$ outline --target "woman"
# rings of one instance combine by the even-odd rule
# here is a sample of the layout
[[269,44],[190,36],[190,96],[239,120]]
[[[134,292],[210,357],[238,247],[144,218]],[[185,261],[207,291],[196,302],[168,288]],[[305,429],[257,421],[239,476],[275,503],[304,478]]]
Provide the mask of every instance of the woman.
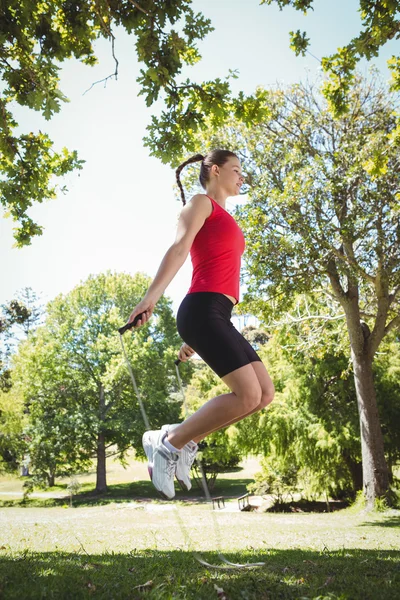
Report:
[[[177,168],[176,176],[184,207],[180,214],[175,241],[164,256],[158,271],[144,298],[134,309],[129,318],[130,323],[140,314],[136,327],[143,325],[151,316],[158,300],[185,261],[190,250],[193,269],[191,286],[177,313],[177,329],[184,342],[179,353],[179,359],[185,361],[196,352],[217,374],[231,391],[210,400],[180,425],[165,425],[159,431],[147,431],[143,437],[143,444],[149,463],[149,471],[153,484],[162,495],[169,499],[174,498],[174,475],[185,489],[190,489],[190,469],[197,451],[197,443],[210,433],[236,422],[268,405],[274,397],[274,387],[265,367],[252,347],[234,327],[230,319],[233,307],[239,300],[240,261],[245,247],[243,234],[234,219],[225,209],[227,197],[239,194],[243,179],[240,161],[234,153],[224,150],[214,150],[205,156],[195,155]],[[185,165],[200,161],[200,183],[207,193],[195,195],[187,205],[179,175]]]

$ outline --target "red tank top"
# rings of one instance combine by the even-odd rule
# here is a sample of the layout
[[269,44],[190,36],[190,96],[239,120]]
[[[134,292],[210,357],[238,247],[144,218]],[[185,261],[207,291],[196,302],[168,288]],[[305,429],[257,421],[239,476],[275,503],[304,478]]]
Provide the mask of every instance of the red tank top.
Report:
[[197,292],[217,292],[229,295],[239,301],[239,290],[241,257],[245,248],[245,242],[243,234],[233,217],[215,201],[211,197],[207,196],[212,202],[213,210],[211,214],[206,220],[194,239],[190,252],[193,269],[191,285],[188,293]]

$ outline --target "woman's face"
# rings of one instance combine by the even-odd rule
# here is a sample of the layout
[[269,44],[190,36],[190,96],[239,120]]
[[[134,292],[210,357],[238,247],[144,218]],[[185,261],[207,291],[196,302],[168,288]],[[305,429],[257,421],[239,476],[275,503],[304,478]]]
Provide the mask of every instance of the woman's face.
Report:
[[244,179],[240,162],[238,158],[230,156],[223,166],[219,167],[216,165],[212,166],[214,170],[216,166],[215,174],[218,176],[218,184],[231,196],[239,195],[241,187],[243,184]]

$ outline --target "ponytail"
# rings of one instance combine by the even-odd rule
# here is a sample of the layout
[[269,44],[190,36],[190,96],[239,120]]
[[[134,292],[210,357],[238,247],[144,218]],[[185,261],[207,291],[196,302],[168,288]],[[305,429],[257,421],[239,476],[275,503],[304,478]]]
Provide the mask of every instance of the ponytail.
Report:
[[189,164],[196,162],[203,161],[205,157],[204,156],[200,154],[196,154],[181,164],[176,170],[176,181],[178,186],[180,190],[181,197],[184,207],[186,203],[186,201],[182,184],[180,180],[180,174],[184,167],[188,165]]
[[215,149],[208,153],[205,157],[200,154],[196,154],[181,164],[176,170],[176,181],[180,191],[183,204],[185,206],[186,202],[183,187],[180,178],[180,173],[185,166],[192,163],[201,161],[201,164],[199,180],[203,188],[206,189],[206,186],[210,179],[210,173],[213,165],[223,166],[229,158],[233,157],[237,158],[236,154],[228,150]]

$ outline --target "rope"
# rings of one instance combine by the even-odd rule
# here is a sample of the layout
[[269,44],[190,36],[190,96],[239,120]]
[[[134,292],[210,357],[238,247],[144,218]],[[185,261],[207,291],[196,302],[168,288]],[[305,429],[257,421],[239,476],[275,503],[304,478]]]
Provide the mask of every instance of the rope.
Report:
[[[185,525],[176,505],[174,505],[176,517],[188,548],[199,563],[209,568],[221,570],[246,569],[265,566],[264,562],[240,564],[234,563],[228,560],[221,552],[221,533],[213,508],[211,511],[213,521],[218,557],[225,565],[214,565],[205,560],[202,555],[193,549],[192,541]],[[140,409],[145,426],[147,431],[151,429],[149,421],[136,383],[131,365],[126,352],[122,336],[123,332],[121,327],[120,334],[120,340],[125,360],[139,404]],[[205,497],[208,503],[212,506],[212,500],[207,483],[203,467],[199,458],[196,459],[201,475],[201,481]],[[186,400],[181,379],[178,366],[181,360],[175,361],[176,373],[180,389],[183,399],[183,403],[186,419],[189,415]]]

